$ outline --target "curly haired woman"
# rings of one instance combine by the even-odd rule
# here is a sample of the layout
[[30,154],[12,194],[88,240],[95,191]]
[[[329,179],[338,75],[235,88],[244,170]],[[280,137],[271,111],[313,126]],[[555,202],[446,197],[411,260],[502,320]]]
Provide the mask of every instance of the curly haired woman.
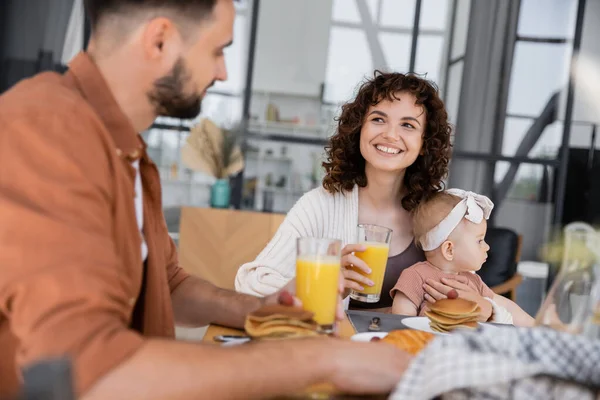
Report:
[[[404,269],[424,259],[423,252],[414,245],[410,212],[424,199],[443,188],[443,179],[447,176],[451,147],[451,130],[444,105],[434,84],[413,74],[375,72],[374,76],[362,84],[355,99],[345,104],[339,117],[337,131],[326,148],[327,161],[323,163],[326,173],[322,186],[305,194],[290,211],[274,237],[254,261],[240,266],[235,283],[237,291],[263,296],[272,293],[286,285],[295,275],[295,247],[298,236],[340,238],[345,245],[342,261],[346,289],[360,289],[373,283],[347,266],[352,265],[366,271],[369,267],[352,253],[364,249],[355,244],[358,224],[375,224],[391,228],[393,233],[381,301],[369,304],[352,301],[352,307],[389,308],[394,300],[388,294]],[[442,298],[452,288],[446,285],[428,289],[436,298]]]

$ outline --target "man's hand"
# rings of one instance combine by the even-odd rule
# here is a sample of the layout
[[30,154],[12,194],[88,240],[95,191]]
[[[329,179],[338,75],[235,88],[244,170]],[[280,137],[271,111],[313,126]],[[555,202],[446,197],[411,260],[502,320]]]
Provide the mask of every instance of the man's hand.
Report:
[[[331,382],[340,390],[344,392],[361,394],[378,393],[388,393],[397,385],[412,359],[411,355],[389,344],[380,342],[370,343],[365,343],[337,340],[334,346],[327,346],[335,349],[332,356],[336,363]],[[330,354],[325,349],[323,354]]]
[[[263,305],[279,304],[289,306],[303,307],[301,300],[295,297],[296,283],[296,279],[294,278],[281,290],[264,298]],[[340,273],[340,278],[338,286],[338,299],[336,313],[336,319],[338,322],[343,320],[345,316],[343,305],[343,300],[342,296],[345,289],[345,284],[344,275]]]
[[447,298],[455,298],[457,297],[476,302],[481,309],[481,312],[478,319],[481,322],[487,322],[491,316],[493,311],[491,303],[483,298],[474,287],[469,284],[466,278],[458,276],[457,278],[442,278],[442,282],[437,282],[429,278],[423,286],[426,292],[424,299],[433,304],[435,301]]
[[298,298],[294,296],[295,292],[295,277],[281,290],[271,295],[265,297],[263,304],[266,305],[278,304],[288,306],[302,307],[302,302]]

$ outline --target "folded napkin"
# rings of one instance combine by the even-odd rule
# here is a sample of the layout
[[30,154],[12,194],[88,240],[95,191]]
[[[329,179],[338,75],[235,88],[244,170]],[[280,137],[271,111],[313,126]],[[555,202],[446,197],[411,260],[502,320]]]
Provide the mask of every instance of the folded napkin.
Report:
[[435,339],[414,359],[390,398],[394,400],[407,399],[417,400],[434,398],[439,395],[441,399],[466,399],[525,400],[568,399],[579,400],[594,399],[600,392],[600,341],[593,341],[582,336],[571,335],[546,328],[510,328],[484,327],[478,332],[466,331]]
[[245,322],[245,329],[247,334],[254,338],[267,339],[274,339],[293,338],[319,335],[319,326],[313,319],[314,314],[297,307],[293,307],[280,305],[270,305],[261,308],[248,315]]

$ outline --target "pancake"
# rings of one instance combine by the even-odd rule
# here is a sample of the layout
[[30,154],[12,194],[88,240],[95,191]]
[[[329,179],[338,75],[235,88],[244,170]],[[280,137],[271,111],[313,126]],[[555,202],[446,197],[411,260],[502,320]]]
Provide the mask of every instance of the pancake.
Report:
[[461,317],[453,316],[457,318],[452,318],[447,316],[436,314],[428,311],[424,314],[431,320],[441,324],[446,325],[460,324],[460,323],[472,321],[477,315],[469,315]]
[[429,304],[429,310],[424,313],[429,319],[431,329],[437,332],[449,333],[457,329],[474,329],[478,327],[477,321],[481,310],[476,302],[458,298],[456,299],[445,299],[437,301],[433,304]]
[[461,318],[465,318],[470,317],[468,318],[478,317],[481,312],[481,308],[478,307],[475,311],[471,313],[458,315],[456,314],[449,314],[437,312],[434,314],[438,315],[453,319]]
[[439,300],[434,303],[429,305],[429,310],[441,315],[452,316],[457,315],[455,316],[469,315],[475,312],[479,305],[475,302],[459,298],[455,299],[445,299]]
[[476,321],[470,321],[472,322],[467,322],[452,326],[451,328],[454,329],[476,329],[478,326],[478,322]]
[[315,336],[319,334],[319,326],[313,319],[313,313],[304,310],[300,308],[294,307],[276,305],[274,306],[266,306],[249,314],[246,319],[244,326],[246,333],[253,338],[258,339],[274,339],[293,338]]
[[436,323],[432,321],[431,323],[430,321],[430,328],[434,331],[444,333],[449,333],[450,331],[446,328],[443,326],[439,325]]

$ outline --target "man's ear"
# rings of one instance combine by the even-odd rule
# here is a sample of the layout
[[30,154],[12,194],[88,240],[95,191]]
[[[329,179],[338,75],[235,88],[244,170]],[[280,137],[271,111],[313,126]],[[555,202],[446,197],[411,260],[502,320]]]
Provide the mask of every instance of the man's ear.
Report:
[[453,261],[454,257],[454,245],[452,241],[446,240],[441,246],[441,252],[444,258],[448,261]]
[[158,17],[147,22],[141,34],[144,53],[147,59],[154,59],[169,58],[176,54],[180,54],[181,38],[178,30],[174,24],[170,19],[163,17]]

